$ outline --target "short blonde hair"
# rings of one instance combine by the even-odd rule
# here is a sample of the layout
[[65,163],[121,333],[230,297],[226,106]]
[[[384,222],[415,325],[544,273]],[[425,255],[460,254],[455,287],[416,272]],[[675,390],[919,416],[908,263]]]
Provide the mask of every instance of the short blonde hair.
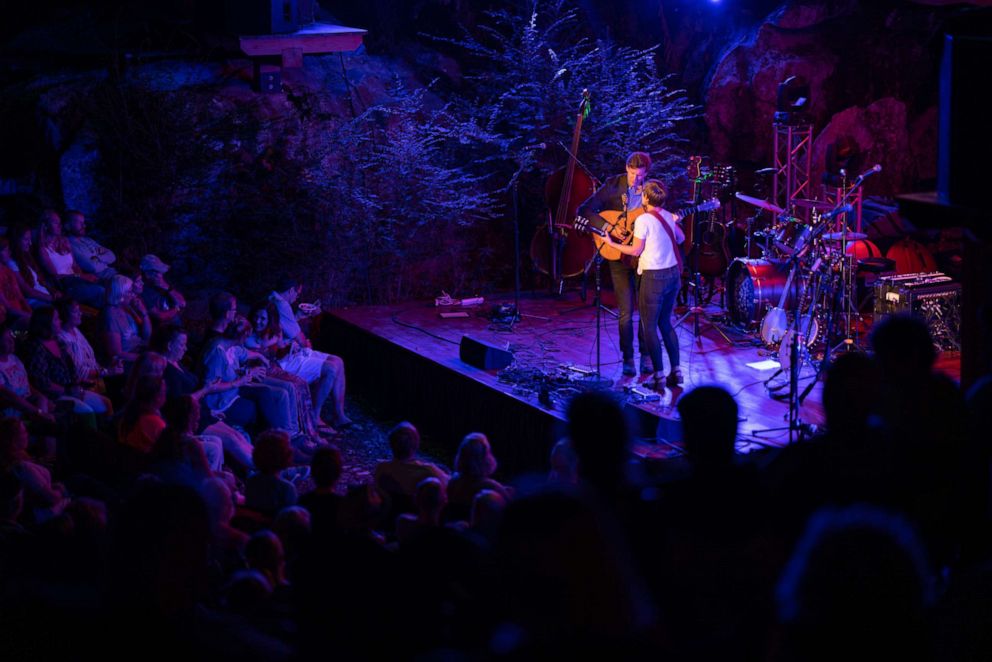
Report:
[[111,278],[106,297],[106,301],[108,305],[120,305],[126,301],[133,288],[133,280],[125,276],[118,274]]

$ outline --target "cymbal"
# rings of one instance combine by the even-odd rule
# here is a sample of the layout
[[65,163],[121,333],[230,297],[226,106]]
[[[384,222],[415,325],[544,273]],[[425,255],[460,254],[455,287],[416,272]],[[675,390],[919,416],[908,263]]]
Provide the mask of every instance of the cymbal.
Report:
[[774,213],[777,215],[783,214],[785,210],[768,201],[743,194],[739,192],[734,195],[740,200],[755,207]]
[[806,199],[797,199],[790,200],[795,207],[814,210],[820,212],[832,210],[835,204],[823,201]]
[[838,242],[846,240],[849,241],[855,241],[864,240],[868,237],[866,234],[857,232],[835,232],[824,234],[822,238],[826,241],[833,241]]

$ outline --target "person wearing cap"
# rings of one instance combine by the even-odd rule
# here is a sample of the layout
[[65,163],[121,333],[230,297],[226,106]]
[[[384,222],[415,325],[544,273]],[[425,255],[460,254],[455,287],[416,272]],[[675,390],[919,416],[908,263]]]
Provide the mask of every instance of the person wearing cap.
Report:
[[165,274],[171,267],[154,254],[147,254],[141,259],[140,270],[143,274],[145,287],[141,295],[150,316],[156,326],[170,323],[178,319],[186,306],[186,301],[182,294],[166,281]]
[[74,210],[70,210],[65,213],[64,231],[67,237],[75,262],[84,273],[92,274],[102,281],[108,280],[117,273],[113,266],[117,256],[111,250],[103,246],[86,234],[85,218],[82,212]]

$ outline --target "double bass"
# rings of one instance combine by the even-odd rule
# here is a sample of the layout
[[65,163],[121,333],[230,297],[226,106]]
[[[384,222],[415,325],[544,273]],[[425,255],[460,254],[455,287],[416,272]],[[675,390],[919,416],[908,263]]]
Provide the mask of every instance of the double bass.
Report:
[[594,246],[589,236],[577,231],[573,224],[579,205],[594,193],[598,184],[595,179],[577,165],[575,156],[578,152],[583,121],[590,109],[590,92],[584,89],[576,118],[567,165],[554,172],[547,180],[545,188],[545,199],[548,209],[547,222],[537,228],[530,245],[530,255],[537,269],[549,276],[556,291],[561,292],[564,279],[581,275],[593,257]]

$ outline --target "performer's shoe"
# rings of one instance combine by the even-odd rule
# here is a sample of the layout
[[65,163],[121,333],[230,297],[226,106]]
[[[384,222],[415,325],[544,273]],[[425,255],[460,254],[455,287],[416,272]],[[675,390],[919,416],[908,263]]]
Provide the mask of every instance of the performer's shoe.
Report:
[[642,354],[640,358],[640,374],[647,374],[653,372],[653,364],[650,356]]
[[669,374],[666,379],[666,384],[670,387],[674,387],[682,384],[684,380],[682,372],[679,366],[675,366]]
[[665,377],[663,373],[659,371],[660,372],[654,372],[653,375],[644,381],[643,385],[655,391],[664,391]]
[[623,365],[622,374],[625,376],[635,376],[637,373],[635,368],[635,364],[633,358],[628,359],[623,359]]

